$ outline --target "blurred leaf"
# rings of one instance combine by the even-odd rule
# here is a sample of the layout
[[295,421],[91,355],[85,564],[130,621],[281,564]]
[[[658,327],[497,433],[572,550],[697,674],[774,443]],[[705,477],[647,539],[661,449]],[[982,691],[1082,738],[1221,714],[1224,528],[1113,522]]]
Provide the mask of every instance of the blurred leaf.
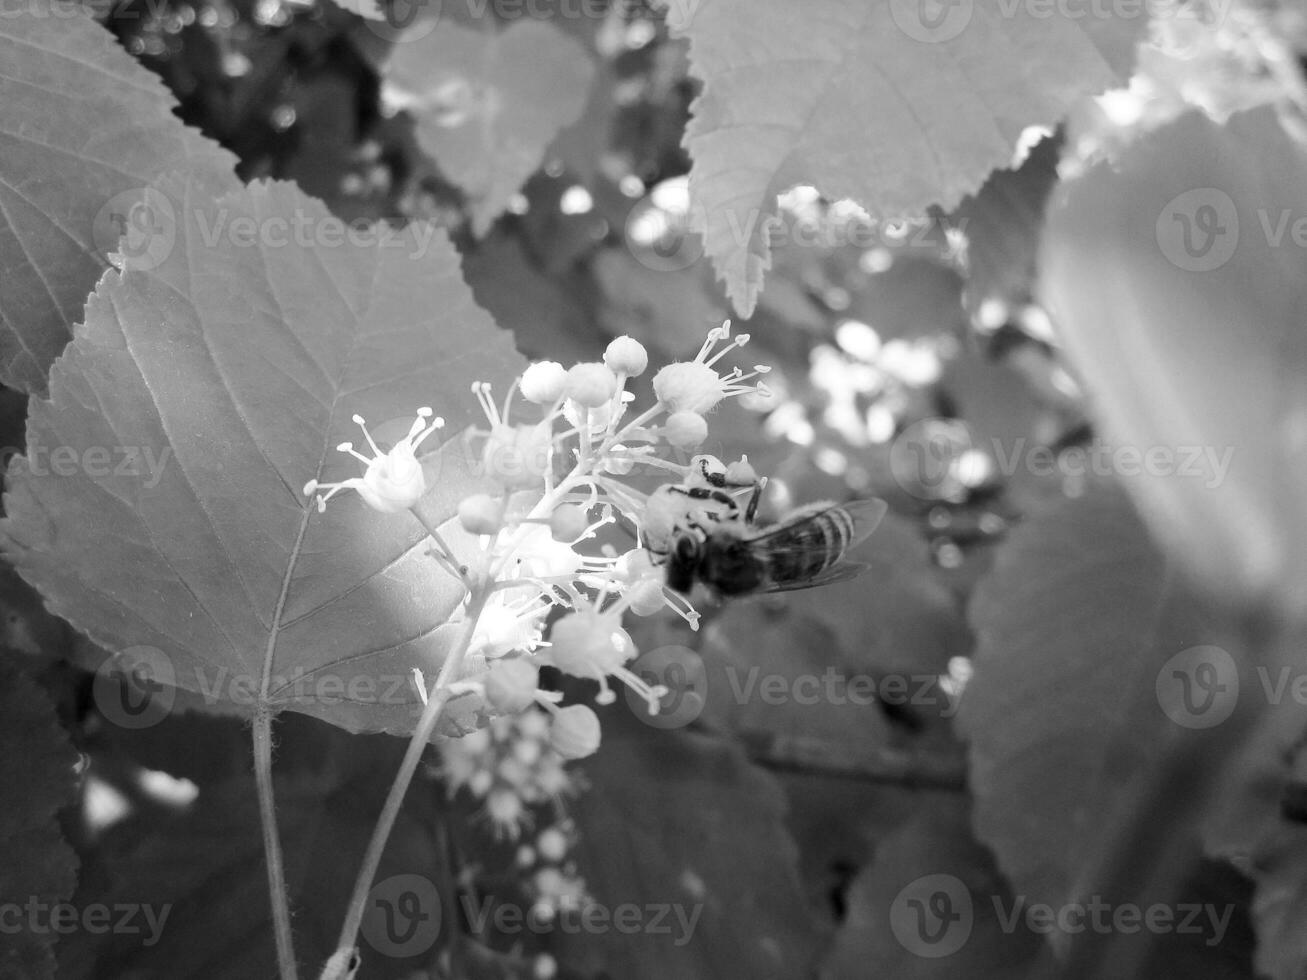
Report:
[[8,16],[0,24],[0,158],[0,268],[5,269],[5,286],[0,298],[0,382],[31,392],[45,392],[48,369],[70,338],[83,307],[123,233],[152,218],[141,205],[143,188],[170,170],[188,173],[196,186],[215,196],[237,186],[234,157],[180,122],[171,111],[176,102],[159,80],[124,52],[104,28],[68,5],[63,16]]
[[957,599],[944,584],[943,576],[932,563],[928,544],[914,524],[893,513],[888,513],[870,539],[849,554],[852,559],[870,564],[870,570],[854,580],[792,595],[788,600],[796,613],[814,616],[835,632],[845,656],[853,663],[888,672],[931,675],[946,672],[950,657],[968,654],[971,646],[970,635]]
[[560,935],[565,961],[578,969],[630,980],[674,976],[691,980],[737,976],[789,979],[807,974],[817,939],[796,872],[796,848],[784,828],[784,796],[771,779],[749,765],[737,749],[686,731],[660,731],[609,710],[604,716],[604,739],[600,751],[583,767],[591,788],[576,804],[575,815],[581,836],[578,854],[579,869],[595,899],[610,911],[627,902],[645,911],[641,921],[649,926],[649,909],[666,908],[660,927],[622,933],[611,928],[592,935]]
[[469,29],[442,18],[430,33],[396,44],[384,70],[386,82],[395,89],[396,101],[415,116],[420,145],[435,158],[443,174],[465,191],[470,203],[474,234],[484,235],[512,196],[541,164],[546,150],[561,128],[576,121],[585,107],[594,70],[589,54],[579,44],[543,21],[524,19],[499,32]]
[[557,360],[565,364],[583,360],[595,360],[609,339],[591,323],[594,291],[575,281],[561,282],[557,276],[547,276],[537,269],[517,238],[496,231],[466,253],[464,259],[464,275],[478,302],[504,328],[512,331],[519,351],[528,358]]
[[[1119,488],[1096,485],[1088,496],[1047,507],[1018,528],[1000,549],[994,569],[977,589],[970,614],[977,636],[975,674],[962,697],[957,724],[969,744],[977,830],[1021,895],[1057,906],[1080,900],[1111,836],[1106,830],[1138,811],[1141,777],[1156,778],[1153,766],[1179,738],[1219,737],[1219,726],[1210,733],[1196,730],[1205,719],[1196,708],[1187,716],[1170,700],[1173,670],[1186,670],[1188,661],[1167,663],[1186,650],[1225,643],[1210,610],[1180,588],[1173,568],[1160,556]],[[1217,722],[1223,701],[1210,705]]]
[[974,313],[985,300],[995,298],[1016,306],[1027,302],[1033,289],[1037,253],[1047,200],[1057,180],[1057,166],[1063,141],[1054,137],[1046,137],[1039,142],[1017,168],[995,171],[976,195],[964,199],[951,220],[967,237],[967,280],[966,293],[969,307]]
[[827,740],[834,746],[872,750],[888,742],[888,724],[877,703],[878,677],[864,648],[845,652],[837,641],[833,629],[814,617],[763,608],[759,602],[734,603],[707,627],[702,648],[707,680],[706,715],[717,725],[733,732],[767,732],[789,737]]
[[1307,526],[1303,489],[1307,480],[1307,333],[1302,328],[1302,311],[1307,304],[1307,254],[1294,240],[1307,164],[1303,146],[1282,130],[1274,109],[1237,114],[1222,126],[1194,112],[1134,143],[1115,168],[1097,167],[1059,191],[1043,247],[1044,291],[1072,358],[1098,406],[1107,444],[1160,455],[1162,464],[1124,482],[1152,527],[1215,596],[1258,607],[1271,603],[1296,616],[1307,612],[1307,549],[1300,537]]
[[[1032,969],[1041,949],[1040,937],[1027,929],[1005,930],[1002,915],[1012,908],[1012,892],[995,867],[992,856],[970,837],[966,799],[955,797],[931,798],[915,818],[878,843],[875,860],[856,877],[850,890],[848,915],[820,972],[823,980],[885,976],[901,980],[964,977],[1002,980],[1036,976]],[[954,921],[931,921],[931,896],[944,894]],[[927,904],[920,910],[910,903],[924,899]]]
[[[107,274],[88,306],[86,325],[52,372],[51,401],[32,401],[28,453],[11,461],[4,527],[6,555],[56,612],[160,681],[251,712],[256,702],[303,711],[355,731],[409,732],[421,708],[411,683],[411,667],[431,668],[443,658],[449,633],[442,630],[463,589],[425,553],[425,533],[410,514],[379,515],[349,493],[320,514],[301,491],[308,479],[356,477],[362,465],[331,447],[360,435],[350,415],[361,413],[378,439],[392,443],[407,432],[417,406],[430,405],[460,433],[474,418],[469,379],[504,381],[520,369],[509,338],[473,302],[447,239],[426,225],[413,225],[377,246],[344,242],[312,248],[250,244],[235,231],[243,226],[286,237],[291,226],[325,234],[337,219],[288,184],[258,184],[213,204],[193,186],[155,195],[180,217],[157,269]],[[456,502],[479,484],[456,437],[423,458],[429,492],[419,505],[433,524],[452,519]]]
[[[253,782],[244,775],[206,791],[183,813],[135,815],[109,829],[100,843],[74,900],[81,909],[102,903],[111,907],[135,906],[134,932],[81,930],[64,938],[59,947],[60,977],[66,980],[97,980],[108,977],[184,977],[199,980],[232,980],[273,975],[276,962],[261,834]],[[333,948],[384,788],[378,782],[334,784],[330,777],[300,774],[277,783],[277,808],[301,975],[314,975]],[[401,813],[377,874],[378,883],[398,874],[431,875],[435,860],[430,814],[410,803]],[[371,947],[366,930],[359,940],[364,966],[359,977],[399,980],[431,960],[432,949],[400,958]],[[379,774],[387,779],[403,746],[396,741],[390,762]]]
[[607,248],[595,255],[591,268],[600,285],[602,298],[599,309],[599,323],[612,336],[630,335],[670,359],[690,359],[701,346],[708,331],[721,325],[727,311],[706,289],[699,266],[671,272],[650,270],[621,248]]
[[1017,137],[1026,126],[1056,122],[1079,97],[1104,90],[1128,74],[1145,18],[1043,16],[1029,7],[1006,11],[991,3],[958,4],[946,9],[938,25],[931,25],[915,0],[870,4],[857,0],[814,0],[799,6],[783,0],[706,0],[682,11],[674,0],[663,0],[673,30],[689,36],[693,72],[704,84],[684,140],[694,160],[690,181],[695,210],[705,224],[705,246],[737,312],[750,315],[770,261],[766,225],[776,213],[776,194],[799,183],[812,183],[830,198],[853,198],[880,217],[919,215],[934,203],[950,209],[966,194],[974,192],[992,169],[1009,164]]
[[[0,784],[6,788],[0,808],[0,902],[6,909],[6,927],[0,941],[0,974],[7,978],[53,980],[55,969],[53,947],[58,935],[51,929],[50,906],[70,899],[77,882],[77,858],[64,839],[57,813],[75,801],[78,778],[74,772],[80,757],[57,720],[48,695],[7,657],[0,657],[0,739],[5,749],[0,755]],[[46,910],[33,919],[21,910],[16,920],[10,913],[16,908],[27,910],[30,902]]]

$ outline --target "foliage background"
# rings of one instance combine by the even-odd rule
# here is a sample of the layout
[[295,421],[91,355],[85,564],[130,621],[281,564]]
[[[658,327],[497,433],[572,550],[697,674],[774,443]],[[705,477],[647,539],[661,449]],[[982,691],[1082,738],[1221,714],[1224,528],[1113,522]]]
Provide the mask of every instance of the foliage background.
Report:
[[[703,656],[705,713],[686,730],[645,727],[620,703],[603,710],[604,746],[583,768],[589,788],[574,804],[580,872],[602,904],[702,901],[707,911],[688,945],[657,935],[479,935],[450,915],[438,947],[419,958],[366,957],[361,977],[529,976],[538,952],[550,952],[564,977],[771,977],[1304,976],[1300,705],[1245,698],[1229,723],[1195,735],[1159,712],[1155,678],[1175,654],[1203,643],[1231,651],[1246,693],[1266,670],[1298,669],[1303,587],[1301,252],[1244,238],[1232,264],[1195,276],[1159,250],[1154,217],[1181,191],[1216,187],[1235,201],[1245,231],[1263,208],[1293,206],[1301,186],[1299,10],[1238,6],[1218,24],[1033,18],[982,3],[955,45],[906,44],[893,23],[903,4],[706,0],[691,13],[680,5],[444,4],[432,34],[392,44],[386,25],[331,6],[259,2],[119,4],[96,19],[161,85],[67,23],[0,22],[0,166],[4,443],[19,452],[44,432],[66,440],[70,413],[129,386],[99,369],[104,351],[154,343],[132,325],[129,289],[102,275],[117,237],[90,219],[105,201],[145,183],[253,209],[294,189],[244,190],[241,181],[290,181],[343,219],[431,220],[446,230],[462,262],[394,272],[395,283],[443,276],[436,314],[467,307],[457,275],[525,358],[594,359],[613,335],[635,335],[662,361],[688,357],[727,314],[754,337],[750,358],[775,365],[775,402],[724,408],[713,420],[711,452],[748,458],[773,480],[769,506],[854,495],[884,496],[893,511],[862,552],[870,573],[838,587],[714,611],[697,636],[666,621],[641,624],[640,649],[685,645]],[[97,536],[52,528],[76,508],[10,477],[6,552],[46,597],[6,570],[1,693],[7,781],[0,894],[89,903],[175,903],[158,946],[115,935],[3,936],[14,976],[267,976],[274,959],[245,719],[195,709],[133,732],[102,717],[91,672],[107,654],[65,619],[113,650],[111,616],[69,598],[97,575]],[[277,720],[277,795],[301,962],[318,965],[328,955],[369,830],[403,748],[389,719],[322,720],[289,710]],[[410,793],[379,874],[423,870],[447,895],[515,893],[511,846],[491,839],[474,806],[428,777]],[[1115,902],[1231,903],[1233,924],[1216,947],[1185,936],[1111,933],[1056,942],[999,923],[991,896],[1064,904],[1097,893]],[[908,882],[939,872],[958,877],[978,899],[970,939],[943,959],[920,957],[893,933],[892,911]],[[1075,472],[1072,462],[1103,439],[1137,445],[1234,447],[1236,464],[1222,485]],[[770,675],[908,678],[909,703],[771,705],[732,693],[753,668]],[[378,394],[374,415],[407,413],[422,386],[464,387],[415,339],[427,376]],[[484,370],[507,375],[520,360],[501,337]],[[56,152],[33,150],[22,137],[52,118]],[[1130,98],[1091,100],[1134,75]],[[74,248],[41,250],[63,224]],[[79,526],[95,528],[98,503],[86,498]]]

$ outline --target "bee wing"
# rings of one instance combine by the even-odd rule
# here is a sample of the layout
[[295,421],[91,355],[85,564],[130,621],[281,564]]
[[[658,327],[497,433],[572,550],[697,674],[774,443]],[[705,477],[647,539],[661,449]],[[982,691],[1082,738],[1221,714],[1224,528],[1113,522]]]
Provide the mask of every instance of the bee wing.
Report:
[[841,506],[854,519],[854,531],[847,548],[852,548],[870,536],[889,510],[886,501],[876,498],[870,498],[847,502]]
[[886,514],[888,507],[885,501],[875,498],[870,498],[843,503],[823,502],[806,505],[799,508],[775,525],[749,537],[750,541],[763,542],[783,534],[789,534],[795,526],[832,510],[842,510],[852,519],[853,527],[846,549],[856,546],[872,533]]
[[808,579],[785,582],[771,583],[756,595],[802,590],[849,580],[858,576],[870,568],[870,564],[854,561],[841,561],[818,575]]

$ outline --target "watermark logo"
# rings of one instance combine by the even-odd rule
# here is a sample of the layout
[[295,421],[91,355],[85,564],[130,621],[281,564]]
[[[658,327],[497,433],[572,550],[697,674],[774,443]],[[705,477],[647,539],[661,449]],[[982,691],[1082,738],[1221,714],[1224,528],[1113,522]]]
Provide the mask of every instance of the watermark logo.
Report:
[[411,43],[426,37],[438,28],[443,12],[444,0],[362,0],[363,3],[374,2],[380,11],[381,17],[365,17],[364,22],[369,31],[391,44]]
[[690,268],[703,257],[705,249],[704,237],[695,229],[705,227],[702,223],[697,225],[691,218],[688,200],[659,200],[672,196],[665,192],[656,191],[637,202],[628,214],[624,230],[624,239],[631,254],[640,264],[655,272],[674,272]]
[[125,729],[143,729],[157,724],[169,714],[176,698],[176,673],[171,659],[161,650],[152,646],[141,645],[130,647],[107,659],[97,670],[92,682],[92,697],[101,714],[111,722]]
[[360,931],[372,948],[385,955],[398,958],[421,955],[433,947],[439,935],[441,923],[441,908],[437,887],[427,878],[414,874],[402,874],[389,877],[374,885],[369,894]]
[[661,685],[668,691],[660,700],[658,713],[650,715],[647,702],[629,687],[624,688],[627,705],[644,723],[659,729],[682,728],[697,719],[704,710],[708,696],[706,672],[702,658],[695,651],[682,646],[670,645],[651,650],[640,656],[630,667],[633,673],[651,686]]
[[940,43],[949,41],[960,35],[970,23],[973,15],[974,0],[890,0],[890,12],[895,23],[903,33],[914,40],[925,43]]
[[464,916],[478,934],[519,935],[526,932],[541,936],[553,933],[598,935],[609,934],[667,937],[675,947],[683,947],[691,941],[704,907],[701,902],[689,907],[680,903],[620,903],[612,907],[592,900],[555,909],[541,903],[528,908],[487,898],[478,903],[476,896],[466,895],[460,899]]
[[973,898],[964,883],[958,877],[948,874],[933,874],[914,879],[899,892],[890,906],[890,927],[898,942],[911,953],[926,958],[941,958],[951,955],[961,949],[970,936],[974,923]]
[[142,187],[117,193],[105,203],[97,213],[92,223],[92,241],[101,256],[121,270],[148,271],[158,267],[170,256],[176,241],[176,214],[172,204],[162,192],[150,187]]
[[1072,445],[1057,449],[1023,437],[1008,441],[992,438],[986,442],[975,440],[965,423],[955,419],[929,418],[906,426],[890,446],[890,469],[897,483],[906,493],[923,500],[957,500],[969,489],[998,476],[1010,478],[1021,472],[1040,478],[1085,479],[1091,477],[1176,479],[1199,480],[1204,489],[1213,490],[1223,485],[1234,459],[1234,446],[1116,444],[1097,439],[1085,445]]
[[1176,724],[1189,729],[1206,729],[1221,724],[1231,715],[1238,701],[1240,684],[1237,664],[1229,653],[1217,646],[1194,646],[1182,651],[1169,659],[1157,674],[1155,685],[1158,702],[1166,716]]
[[112,905],[93,903],[80,907],[67,902],[47,903],[32,895],[25,903],[10,902],[0,903],[0,935],[28,934],[35,935],[68,935],[79,931],[94,935],[108,934],[141,937],[140,944],[148,949],[158,942],[173,907],[171,903],[159,905],[132,903],[117,903]]
[[955,419],[929,418],[912,423],[904,428],[891,444],[889,458],[891,471],[897,484],[907,493],[928,500],[943,500],[955,497],[966,489],[960,474],[964,459],[975,447],[967,424]]
[[1156,238],[1163,255],[1176,267],[1189,272],[1207,272],[1222,267],[1233,256],[1239,241],[1239,217],[1234,202],[1228,194],[1215,188],[1205,187],[1188,190],[1171,199],[1162,210],[1156,221]]

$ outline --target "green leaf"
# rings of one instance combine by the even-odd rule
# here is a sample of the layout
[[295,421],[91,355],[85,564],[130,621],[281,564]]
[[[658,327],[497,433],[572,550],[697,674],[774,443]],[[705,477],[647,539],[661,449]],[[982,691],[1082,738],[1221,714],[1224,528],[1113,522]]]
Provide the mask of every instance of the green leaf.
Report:
[[1159,465],[1125,482],[1151,526],[1214,595],[1259,607],[1271,603],[1297,617],[1307,611],[1307,517],[1303,487],[1307,485],[1307,335],[1301,320],[1307,301],[1307,252],[1294,239],[1294,221],[1301,221],[1301,190],[1307,179],[1307,154],[1269,108],[1234,115],[1222,126],[1194,112],[1134,143],[1113,167],[1099,166],[1063,187],[1051,212],[1041,260],[1044,296],[1056,316],[1073,362],[1099,407],[1106,443],[1160,456]]
[[[1001,980],[1029,977],[1041,945],[1037,935],[1025,929],[1005,930],[1002,916],[1013,907],[1010,890],[994,866],[993,857],[971,838],[965,799],[954,796],[935,797],[911,820],[879,842],[874,862],[862,870],[850,887],[847,916],[820,973],[823,980],[838,980],[880,976],[906,980],[967,976]],[[956,919],[949,922],[918,921],[919,913],[910,903],[926,899],[928,909],[936,888],[945,896]]]
[[88,296],[103,272],[124,228],[135,229],[152,218],[141,206],[142,188],[169,171],[183,172],[213,196],[237,187],[234,157],[180,122],[170,111],[176,102],[160,80],[125,53],[106,30],[72,5],[54,5],[63,16],[5,16],[0,23],[0,227],[0,269],[4,269],[4,288],[0,293],[0,382],[30,392],[45,392],[49,367],[69,340]]
[[948,209],[977,189],[993,168],[1008,165],[1023,128],[1057,122],[1078,98],[1101,91],[1127,76],[1145,17],[1043,17],[1029,5],[981,1],[949,5],[937,31],[921,20],[933,6],[908,0],[868,3],[863,0],[704,0],[685,11],[681,0],[666,0],[672,25],[689,37],[692,71],[704,84],[684,141],[693,158],[690,182],[694,213],[703,226],[706,249],[736,309],[745,317],[752,311],[770,260],[766,226],[776,213],[776,195],[797,183],[814,184],[830,198],[854,198],[879,217],[921,215],[933,203]]
[[[216,704],[300,710],[355,731],[410,732],[419,709],[410,668],[430,669],[443,659],[454,627],[442,630],[463,589],[426,554],[425,533],[410,513],[380,514],[347,492],[320,514],[301,490],[310,479],[333,481],[361,474],[362,464],[332,447],[345,440],[363,442],[351,415],[362,414],[378,439],[391,444],[406,433],[416,407],[428,405],[449,421],[446,434],[462,432],[475,417],[469,381],[483,378],[503,387],[523,363],[460,278],[457,254],[443,234],[421,223],[400,231],[378,226],[371,245],[289,184],[258,184],[214,202],[191,186],[170,185],[151,199],[158,214],[175,213],[176,224],[144,254],[156,268],[106,274],[87,307],[86,323],[51,373],[50,401],[31,401],[27,455],[11,461],[3,544],[9,558],[52,608],[122,660]],[[418,506],[435,525],[452,518],[458,499],[481,486],[461,440],[452,437],[422,458],[429,491]]]
[[442,172],[468,196],[474,234],[484,235],[512,196],[541,164],[546,150],[562,128],[576,121],[585,105],[595,69],[583,47],[545,22],[522,19],[501,32],[469,29],[443,18],[431,32],[411,39],[400,38],[383,72],[396,104],[409,110],[416,120],[419,143],[438,163]]
[[[129,929],[101,931],[77,930],[59,944],[59,976],[65,980],[98,980],[105,977],[186,977],[201,980],[231,980],[274,975],[276,963],[264,856],[254,784],[247,772],[205,786],[184,812],[143,808],[105,831],[90,857],[74,902],[79,906],[133,907],[137,910]],[[333,949],[354,881],[382,797],[403,745],[391,739],[379,746],[366,739],[334,740],[327,733],[333,759],[351,770],[346,779],[331,765],[317,771],[293,764],[276,785],[277,810],[301,976],[313,976]],[[436,816],[421,794],[414,794],[404,807],[384,854],[376,881],[381,886],[394,875],[434,876]],[[372,947],[368,930],[359,939],[365,966],[360,976],[401,980],[435,953],[434,943],[417,956],[396,957]],[[283,725],[279,731],[294,757],[304,751],[303,743],[324,732],[307,720],[303,725]],[[371,761],[368,772],[355,767],[357,758]]]
[[[6,750],[0,754],[0,784],[6,788],[0,808],[0,899],[26,909],[30,902],[47,910],[33,921],[20,912],[21,922],[14,923],[11,909],[0,950],[0,976],[51,980],[55,975],[54,942],[59,936],[50,930],[49,905],[70,899],[77,882],[77,858],[62,836],[57,812],[75,801],[78,790],[75,769],[80,757],[56,719],[54,708],[44,691],[7,657],[0,657],[0,738]],[[14,933],[14,924],[25,927]]]
[[1037,250],[1048,198],[1057,180],[1057,166],[1063,141],[1054,137],[1045,137],[1016,168],[995,171],[977,194],[964,200],[952,217],[952,221],[967,237],[967,305],[974,314],[986,300],[994,299],[1019,307],[1029,301],[1034,285]]
[[694,980],[740,975],[760,980],[806,976],[814,951],[814,931],[796,871],[796,847],[784,829],[784,794],[770,778],[748,765],[738,749],[687,731],[660,731],[605,712],[604,739],[598,754],[584,765],[590,788],[576,803],[579,869],[593,897],[611,911],[624,904],[668,910],[660,928],[561,936],[565,961],[577,969],[632,980],[672,976]]
[[[1223,643],[1205,606],[1183,591],[1119,488],[1096,485],[1087,496],[1048,507],[1020,526],[1001,548],[993,571],[977,588],[970,614],[976,631],[975,675],[964,692],[956,722],[969,742],[977,834],[991,848],[1018,893],[1055,906],[1084,899],[1079,892],[1102,858],[1106,831],[1138,804],[1137,776],[1147,772],[1176,738],[1201,734],[1172,719],[1203,721],[1159,697],[1174,692],[1167,661],[1190,648]],[[1224,701],[1209,716],[1216,722]]]

